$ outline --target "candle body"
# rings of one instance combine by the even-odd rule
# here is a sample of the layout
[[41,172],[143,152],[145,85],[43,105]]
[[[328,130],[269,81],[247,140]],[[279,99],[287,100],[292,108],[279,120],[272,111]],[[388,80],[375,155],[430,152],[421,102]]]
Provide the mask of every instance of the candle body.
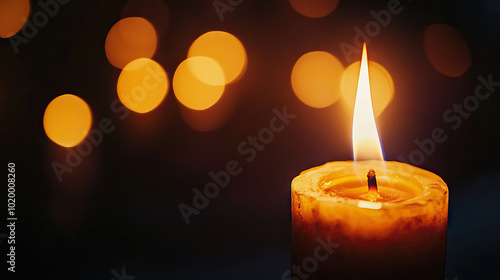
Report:
[[[359,184],[352,162],[334,162],[302,172],[292,183],[292,279],[382,279],[386,280],[395,279],[401,280],[422,279],[444,279],[448,204],[448,189],[440,177],[429,172],[406,164],[395,162],[386,162],[387,168],[386,175],[377,180],[387,187],[389,194],[392,188],[398,195],[393,198],[393,202],[372,202],[360,199],[347,198],[353,184]],[[365,162],[355,167],[368,170],[372,163]]]

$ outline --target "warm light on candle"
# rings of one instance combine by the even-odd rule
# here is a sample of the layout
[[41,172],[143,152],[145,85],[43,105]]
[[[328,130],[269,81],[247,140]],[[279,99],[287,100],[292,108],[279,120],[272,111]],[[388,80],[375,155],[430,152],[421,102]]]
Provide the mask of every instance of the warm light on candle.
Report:
[[362,160],[378,160],[383,161],[384,159],[381,142],[377,128],[373,108],[370,87],[367,53],[366,44],[364,44],[358,82],[353,118],[352,137],[353,158],[355,162]]

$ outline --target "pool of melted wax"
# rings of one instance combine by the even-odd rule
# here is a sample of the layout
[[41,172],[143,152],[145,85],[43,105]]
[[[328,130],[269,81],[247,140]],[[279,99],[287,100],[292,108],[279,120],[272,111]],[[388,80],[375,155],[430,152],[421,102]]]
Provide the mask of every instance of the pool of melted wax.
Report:
[[347,187],[340,185],[339,186],[335,186],[326,191],[327,195],[335,197],[340,197],[348,199],[369,201],[376,202],[399,202],[407,200],[415,197],[414,193],[409,192],[391,187],[378,186],[378,197],[372,195],[374,194],[370,194],[367,186],[355,187]]

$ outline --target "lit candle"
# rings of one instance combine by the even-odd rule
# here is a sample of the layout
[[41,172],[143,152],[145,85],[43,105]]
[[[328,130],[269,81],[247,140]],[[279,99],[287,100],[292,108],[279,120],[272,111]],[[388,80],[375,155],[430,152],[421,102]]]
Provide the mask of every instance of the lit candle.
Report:
[[448,188],[440,177],[428,171],[407,164],[396,162],[385,162],[373,112],[370,90],[367,53],[364,45],[353,119],[353,130],[352,135],[354,161],[332,162],[304,171],[292,181],[292,279],[371,279],[397,280],[424,279],[444,279],[448,207]]

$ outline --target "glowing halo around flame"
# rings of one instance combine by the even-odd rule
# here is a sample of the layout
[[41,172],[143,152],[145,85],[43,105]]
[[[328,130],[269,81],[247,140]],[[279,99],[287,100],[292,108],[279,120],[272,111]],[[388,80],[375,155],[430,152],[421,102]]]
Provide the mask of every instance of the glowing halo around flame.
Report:
[[356,162],[359,161],[373,160],[379,162],[373,168],[378,173],[385,174],[385,168],[383,151],[376,123],[373,107],[371,94],[366,44],[364,44],[360,68],[354,108],[352,131],[352,146],[354,165],[357,177],[361,180],[366,181],[366,175],[368,170],[358,170],[356,167]]

